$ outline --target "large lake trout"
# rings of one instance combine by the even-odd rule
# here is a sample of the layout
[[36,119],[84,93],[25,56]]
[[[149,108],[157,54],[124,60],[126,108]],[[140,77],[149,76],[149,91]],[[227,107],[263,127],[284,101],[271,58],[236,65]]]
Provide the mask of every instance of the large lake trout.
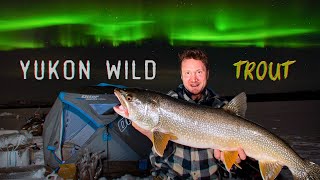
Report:
[[238,156],[238,147],[242,148],[248,156],[258,160],[261,174],[264,180],[275,179],[280,172],[283,166],[287,166],[293,174],[294,179],[301,179],[320,180],[320,166],[316,164],[301,158],[294,150],[278,137],[262,127],[244,118],[247,105],[245,93],[241,93],[220,109],[195,104],[180,100],[158,92],[133,88],[129,89],[115,89],[114,93],[120,101],[121,105],[115,106],[114,110],[120,115],[135,122],[138,126],[146,130],[153,132],[153,147],[157,154],[162,156],[169,140],[184,145],[197,148],[207,148],[218,149],[224,152],[224,164],[229,171],[233,165],[237,165],[236,160]]

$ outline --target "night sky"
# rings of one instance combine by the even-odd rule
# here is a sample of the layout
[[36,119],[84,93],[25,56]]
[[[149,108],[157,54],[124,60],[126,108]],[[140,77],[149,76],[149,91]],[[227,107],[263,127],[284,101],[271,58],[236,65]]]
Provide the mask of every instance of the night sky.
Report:
[[[49,1],[31,0],[23,2],[12,0],[2,2],[0,14],[0,79],[3,84],[1,90],[0,105],[19,100],[46,101],[53,101],[59,92],[68,89],[88,86],[102,82],[155,89],[165,92],[175,87],[180,83],[179,66],[177,56],[183,49],[191,47],[199,47],[208,53],[211,64],[209,86],[221,95],[232,96],[244,91],[249,94],[266,93],[279,93],[320,90],[320,83],[318,72],[320,68],[319,56],[320,38],[320,15],[318,2],[312,1],[248,1],[211,1],[203,2],[183,0],[162,2],[142,1],[105,1],[101,0],[85,1]],[[244,59],[257,64],[262,61],[277,63],[281,63],[291,60],[297,61],[289,67],[288,78],[274,81],[267,76],[262,80],[244,80],[243,75],[237,80],[234,63]],[[91,78],[79,80],[77,76],[72,80],[63,79],[62,64],[67,59],[73,60],[77,66],[79,60],[89,60],[91,65]],[[35,80],[33,68],[35,60],[44,61],[47,69],[49,60],[60,62],[57,68],[60,79],[48,79],[48,72],[46,68],[44,80]],[[119,80],[114,77],[108,79],[106,71],[106,60],[115,65],[120,59],[122,66]],[[152,80],[144,80],[144,64],[147,59],[156,62],[156,78]],[[20,64],[20,60],[31,63],[27,79],[23,79],[23,74]],[[130,67],[134,59],[136,64],[136,75],[141,77],[141,80],[133,80]],[[129,78],[125,79],[123,66],[126,59],[129,63]]]
[[95,45],[106,43],[116,46],[132,42],[139,44],[148,39],[159,39],[167,41],[171,45],[195,45],[204,44],[212,46],[233,47],[253,46],[260,47],[270,46],[277,47],[302,47],[319,46],[319,7],[314,1],[247,1],[210,1],[204,2],[183,0],[158,2],[146,1],[103,1],[94,0],[90,1],[46,1],[34,0],[23,2],[13,0],[2,2],[1,8],[0,47],[3,51],[18,48],[39,48],[55,46],[69,47]]

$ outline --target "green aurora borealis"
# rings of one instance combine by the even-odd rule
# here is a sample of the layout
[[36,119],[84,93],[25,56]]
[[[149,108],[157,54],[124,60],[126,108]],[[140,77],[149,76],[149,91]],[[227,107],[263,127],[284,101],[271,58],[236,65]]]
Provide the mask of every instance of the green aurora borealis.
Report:
[[162,41],[174,46],[181,45],[202,45],[222,47],[242,47],[246,46],[261,47],[286,47],[290,48],[313,47],[320,47],[320,37],[319,6],[307,1],[258,1],[247,1],[215,1],[205,2],[183,0],[166,2],[136,1],[88,1],[84,2],[78,1],[50,1],[30,0],[23,3],[13,0],[2,3],[0,14],[0,50],[9,50],[23,48],[29,48],[91,46],[109,45],[114,46],[131,43],[138,45],[146,41]]

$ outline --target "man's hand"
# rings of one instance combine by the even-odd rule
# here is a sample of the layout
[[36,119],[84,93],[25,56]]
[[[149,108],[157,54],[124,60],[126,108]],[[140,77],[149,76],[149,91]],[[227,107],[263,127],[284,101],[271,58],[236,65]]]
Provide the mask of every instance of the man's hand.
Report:
[[[236,161],[238,163],[242,162],[241,161],[241,160],[245,160],[246,159],[246,155],[242,148],[238,148],[238,152],[239,156]],[[214,149],[214,157],[219,160],[224,161],[224,153],[217,149]]]
[[137,124],[132,121],[131,122],[133,127],[141,133],[146,136],[152,141],[152,132],[147,130],[143,129],[137,125]]

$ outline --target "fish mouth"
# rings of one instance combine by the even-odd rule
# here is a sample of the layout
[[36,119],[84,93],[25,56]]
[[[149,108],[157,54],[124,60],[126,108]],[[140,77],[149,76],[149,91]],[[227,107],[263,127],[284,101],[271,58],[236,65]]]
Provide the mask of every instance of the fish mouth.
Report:
[[113,107],[114,111],[120,115],[126,118],[129,118],[128,106],[126,101],[125,98],[125,93],[126,95],[125,91],[116,88],[115,90],[114,88],[114,93],[116,97],[117,97],[120,102],[121,103]]

